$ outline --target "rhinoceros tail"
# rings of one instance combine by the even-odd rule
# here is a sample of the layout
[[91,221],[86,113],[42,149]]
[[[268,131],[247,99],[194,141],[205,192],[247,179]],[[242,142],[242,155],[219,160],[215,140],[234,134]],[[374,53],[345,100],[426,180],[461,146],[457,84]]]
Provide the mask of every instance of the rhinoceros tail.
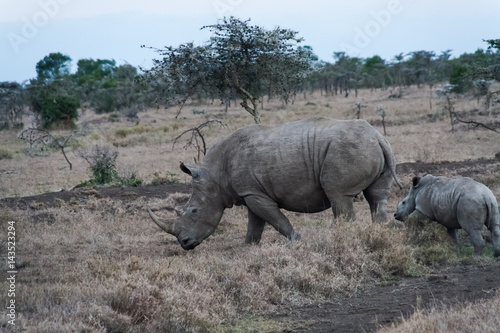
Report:
[[399,181],[396,174],[396,165],[394,155],[391,147],[388,141],[380,134],[379,135],[379,143],[384,155],[385,160],[390,171],[395,181],[395,182],[400,189],[404,188],[403,187]]

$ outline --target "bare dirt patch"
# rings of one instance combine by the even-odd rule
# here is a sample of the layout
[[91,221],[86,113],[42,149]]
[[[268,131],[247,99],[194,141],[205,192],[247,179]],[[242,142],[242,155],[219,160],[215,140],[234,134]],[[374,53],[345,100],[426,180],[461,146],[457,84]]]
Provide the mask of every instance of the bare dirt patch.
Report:
[[396,323],[403,318],[407,318],[418,309],[426,309],[433,306],[441,307],[454,305],[493,297],[500,286],[500,281],[498,277],[500,273],[500,263],[485,266],[461,266],[443,269],[421,278],[406,278],[392,285],[379,285],[370,287],[353,297],[334,297],[330,303],[307,307],[290,309],[276,316],[312,323],[306,326],[297,328],[292,332],[374,332],[382,326],[392,323]]

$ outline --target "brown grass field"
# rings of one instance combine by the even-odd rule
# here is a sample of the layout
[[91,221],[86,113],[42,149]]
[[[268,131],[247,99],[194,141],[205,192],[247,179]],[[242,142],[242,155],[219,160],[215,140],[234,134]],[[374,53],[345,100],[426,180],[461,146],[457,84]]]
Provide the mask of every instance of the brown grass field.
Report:
[[[242,126],[253,123],[252,117],[234,104],[225,114],[222,104],[192,101],[175,120],[176,109],[151,109],[139,114],[139,124],[121,118],[118,122],[108,115],[97,115],[89,110],[80,114],[77,131],[53,131],[59,135],[74,135],[67,150],[74,169],[69,168],[61,153],[54,149],[40,150],[28,156],[26,143],[17,138],[17,131],[0,131],[0,189],[1,257],[7,257],[8,221],[15,221],[16,267],[15,297],[8,297],[7,260],[1,259],[0,290],[6,303],[15,298],[16,311],[15,327],[8,323],[9,317],[0,317],[0,332],[328,332],[331,322],[318,326],[318,317],[288,315],[307,308],[326,307],[340,298],[346,302],[377,286],[399,285],[408,278],[432,281],[428,276],[448,276],[454,271],[489,268],[499,271],[499,262],[493,258],[490,243],[482,258],[474,258],[466,236],[462,233],[458,249],[449,242],[444,228],[432,223],[420,227],[402,224],[391,219],[398,201],[406,195],[414,172],[397,171],[405,190],[393,188],[388,207],[389,223],[372,224],[366,201],[355,203],[356,221],[333,220],[331,211],[314,214],[286,213],[303,239],[289,244],[273,228],[266,228],[260,246],[243,246],[246,229],[246,210],[240,206],[226,211],[216,232],[193,251],[184,252],[172,236],[165,234],[151,222],[143,207],[149,205],[158,209],[160,215],[169,216],[177,200],[185,199],[186,193],[168,193],[168,185],[156,188],[166,194],[159,197],[136,195],[125,188],[116,190],[117,196],[102,196],[100,188],[86,190],[85,199],[53,200],[51,204],[33,201],[25,205],[12,205],[13,199],[66,190],[90,178],[87,162],[75,154],[76,150],[106,143],[118,149],[117,169],[120,176],[134,174],[148,185],[160,175],[189,182],[190,178],[179,171],[179,162],[193,162],[198,152],[181,140],[173,147],[173,139],[184,131],[210,119],[218,119],[227,126],[212,125],[204,131],[208,146]],[[317,115],[343,119],[354,119],[354,102],[367,104],[360,115],[383,133],[381,118],[375,112],[380,103],[386,109],[387,137],[391,144],[398,164],[434,165],[441,175],[454,176],[466,175],[484,183],[500,198],[500,160],[494,161],[500,152],[500,134],[458,123],[452,133],[449,117],[443,111],[443,102],[434,98],[430,111],[429,88],[409,87],[401,99],[389,99],[390,90],[361,90],[357,99],[314,94],[298,95],[294,103],[286,106],[279,101],[264,99],[263,124],[276,124]],[[396,314],[386,323],[377,322],[375,310],[361,331],[402,332],[499,332],[500,294],[494,292],[500,285],[498,279],[483,299],[472,302],[434,303],[421,306],[417,294],[409,314]],[[483,104],[467,96],[455,99],[456,110],[466,112],[477,120],[491,124],[499,121],[500,105],[493,106],[491,116],[483,113]],[[443,161],[455,162],[459,167],[441,167]],[[463,299],[458,295],[450,295],[450,299]]]

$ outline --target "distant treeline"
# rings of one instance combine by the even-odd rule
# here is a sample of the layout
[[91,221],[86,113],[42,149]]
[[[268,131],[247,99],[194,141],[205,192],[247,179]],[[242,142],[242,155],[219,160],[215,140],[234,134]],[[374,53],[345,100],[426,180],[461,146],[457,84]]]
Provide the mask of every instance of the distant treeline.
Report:
[[447,82],[454,85],[454,92],[463,93],[473,88],[475,80],[482,79],[477,74],[479,69],[486,69],[492,66],[500,64],[500,51],[491,49],[479,49],[475,52],[463,54],[457,58],[451,59],[451,50],[445,51],[438,55],[431,51],[415,51],[407,54],[401,53],[388,61],[376,55],[366,59],[354,57],[350,57],[343,52],[334,52],[334,63],[319,61],[313,62],[314,71],[305,79],[306,88],[312,90],[320,90],[327,94],[341,94],[347,91],[356,90],[360,88],[374,88],[400,87],[396,97],[401,97],[401,87],[415,85],[421,86],[426,85],[433,87],[436,83]]
[[[37,77],[21,84],[14,82],[0,82],[0,129],[13,127],[20,122],[21,113],[27,108],[39,115],[43,126],[62,121],[71,124],[78,117],[77,108],[93,109],[96,113],[122,112],[133,118],[140,111],[170,98],[161,94],[175,93],[175,90],[166,91],[159,88],[162,84],[152,84],[151,80],[144,80],[145,75],[132,65],[127,64],[117,66],[115,60],[89,59],[78,60],[76,73],[71,73],[71,57],[59,53],[51,53],[36,64]],[[487,80],[499,80],[500,75],[490,68],[497,68],[500,63],[500,51],[492,42],[488,49],[479,49],[473,53],[467,53],[452,59],[450,49],[438,55],[430,51],[417,51],[406,54],[400,53],[388,61],[376,55],[367,59],[349,56],[343,52],[334,52],[332,62],[320,61],[309,46],[300,47],[302,53],[307,54],[309,69],[304,77],[293,86],[293,95],[317,91],[327,95],[334,95],[350,93],[356,94],[359,88],[380,89],[395,88],[391,97],[402,98],[403,87],[413,85],[433,87],[436,83],[446,82],[452,84],[454,93],[464,93],[473,89],[476,95],[485,95],[488,91]],[[191,98],[214,98],[208,90],[201,89],[191,94]]]

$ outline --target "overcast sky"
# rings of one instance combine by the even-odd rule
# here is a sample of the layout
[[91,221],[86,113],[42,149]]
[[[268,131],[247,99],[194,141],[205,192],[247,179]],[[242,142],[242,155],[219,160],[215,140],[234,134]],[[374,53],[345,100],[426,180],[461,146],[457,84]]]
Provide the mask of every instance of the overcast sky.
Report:
[[304,1],[296,0],[188,0],[181,1],[161,0],[0,0],[0,81],[22,81],[36,77],[35,64],[50,52],[60,52],[71,57],[74,67],[79,59],[114,59],[119,64],[129,63],[135,66],[149,67],[153,58],[158,57],[152,50],[139,48],[143,44],[154,47],[173,46],[188,42],[201,44],[210,38],[209,31],[199,31],[203,25],[215,24],[222,17],[231,15],[243,19],[251,18],[251,22],[269,29],[279,26],[297,31],[305,40],[303,44],[311,46],[320,59],[333,62],[332,53],[338,51],[345,51],[351,56],[369,57],[376,55],[391,61],[396,54],[420,50],[434,51],[437,55],[450,48],[454,57],[487,47],[483,39],[500,38],[500,0],[329,0]]

